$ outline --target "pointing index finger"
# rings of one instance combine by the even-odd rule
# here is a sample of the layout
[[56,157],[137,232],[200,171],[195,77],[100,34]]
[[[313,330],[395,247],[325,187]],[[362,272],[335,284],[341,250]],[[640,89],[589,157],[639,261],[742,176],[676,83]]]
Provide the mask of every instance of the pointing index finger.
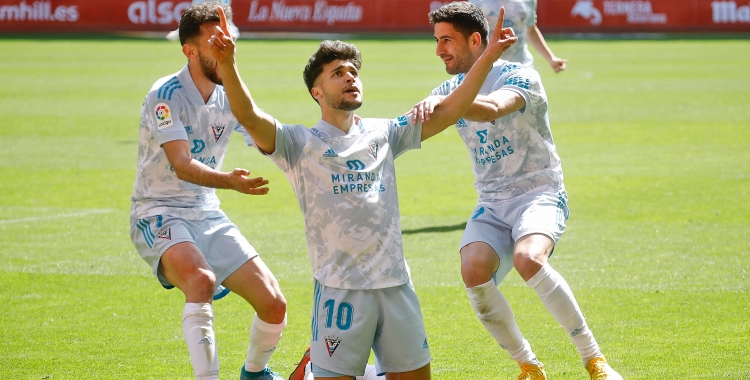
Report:
[[505,8],[503,7],[501,7],[499,16],[496,27],[495,26],[496,31],[498,29],[502,29],[504,24],[504,20]]
[[227,21],[226,16],[224,10],[221,6],[217,6],[218,14],[219,12],[220,24],[221,30],[226,34],[224,35],[229,35],[229,33],[227,25]]

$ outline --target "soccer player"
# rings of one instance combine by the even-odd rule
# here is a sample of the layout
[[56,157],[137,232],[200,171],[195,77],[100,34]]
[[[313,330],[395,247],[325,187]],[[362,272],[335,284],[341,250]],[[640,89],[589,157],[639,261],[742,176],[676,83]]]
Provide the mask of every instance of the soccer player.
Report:
[[[547,379],[544,369],[516,324],[511,307],[497,286],[514,266],[529,287],[536,291],[542,303],[567,333],[577,348],[591,379],[621,379],[620,375],[608,365],[566,281],[547,261],[563,232],[569,212],[560,159],[556,151],[549,124],[547,99],[538,73],[531,68],[499,59],[485,81],[479,95],[456,127],[472,158],[478,202],[469,219],[460,245],[461,271],[471,305],[483,325],[497,342],[521,367],[520,379]],[[447,73],[457,75],[434,89],[430,97],[415,106],[411,113],[416,120],[430,120],[430,112],[441,108],[440,99],[453,95],[465,76],[485,50],[488,25],[480,9],[469,2],[452,2],[437,9],[429,14],[437,42],[436,53],[444,62]]]
[[446,97],[428,122],[414,124],[405,115],[395,119],[362,119],[353,112],[362,105],[362,84],[359,77],[361,63],[360,54],[354,45],[338,41],[323,41],[309,60],[303,72],[303,78],[310,94],[321,108],[321,120],[312,128],[283,124],[258,108],[239,76],[234,58],[235,46],[223,23],[211,39],[213,56],[218,61],[233,113],[251,135],[257,147],[285,172],[296,194],[304,219],[315,288],[312,322],[311,361],[314,377],[349,380],[363,374],[372,347],[387,379],[430,379],[430,354],[419,303],[412,285],[403,252],[394,163],[396,157],[408,150],[420,147],[422,141],[456,122],[472,102],[492,65],[515,39],[509,29],[497,28],[485,51],[452,94]]
[[498,11],[502,6],[506,9],[504,27],[512,27],[518,39],[518,43],[513,45],[501,58],[508,61],[520,63],[529,67],[533,67],[534,60],[526,45],[531,44],[549,64],[556,74],[566,68],[567,60],[556,57],[547,44],[541,32],[537,26],[537,0],[468,0],[478,6],[483,12],[491,28],[497,23]]
[[196,379],[218,379],[219,367],[213,324],[212,295],[223,285],[246,300],[257,313],[251,325],[248,353],[240,374],[241,380],[256,379],[272,380],[282,378],[268,369],[267,365],[286,324],[286,301],[275,278],[254,249],[220,208],[215,188],[231,189],[251,195],[262,195],[268,193],[267,181],[260,177],[248,179],[249,171],[238,168],[229,173],[220,171],[230,136],[235,129],[245,133],[231,112],[221,81],[221,71],[210,54],[208,40],[219,20],[215,4],[192,5],[182,16],[179,29],[182,50],[188,63],[178,72],[158,80],[152,87],[143,103],[140,126],[138,167],[131,201],[131,238],[140,255],[151,267],[154,274],[165,288],[177,287],[184,293],[186,301],[182,317],[182,329]]

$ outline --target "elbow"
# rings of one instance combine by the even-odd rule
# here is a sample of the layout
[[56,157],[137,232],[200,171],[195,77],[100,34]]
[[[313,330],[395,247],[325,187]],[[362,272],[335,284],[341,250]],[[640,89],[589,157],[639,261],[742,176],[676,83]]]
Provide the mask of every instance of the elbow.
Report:
[[185,181],[187,180],[187,176],[186,171],[183,170],[173,166],[173,170],[178,179]]

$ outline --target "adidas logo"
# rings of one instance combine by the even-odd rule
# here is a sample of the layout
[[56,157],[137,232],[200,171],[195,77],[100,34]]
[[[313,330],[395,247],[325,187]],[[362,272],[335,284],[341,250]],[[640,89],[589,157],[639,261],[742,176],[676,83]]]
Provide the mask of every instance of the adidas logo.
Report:
[[198,344],[203,345],[203,344],[208,345],[212,345],[214,344],[213,339],[211,336],[205,336],[205,337],[201,339],[198,343]]
[[335,157],[339,157],[337,153],[332,149],[328,149],[323,155],[323,157],[330,157],[328,158]]
[[425,350],[429,349],[429,345],[428,344],[427,339],[425,339],[423,345],[422,349],[423,348]]

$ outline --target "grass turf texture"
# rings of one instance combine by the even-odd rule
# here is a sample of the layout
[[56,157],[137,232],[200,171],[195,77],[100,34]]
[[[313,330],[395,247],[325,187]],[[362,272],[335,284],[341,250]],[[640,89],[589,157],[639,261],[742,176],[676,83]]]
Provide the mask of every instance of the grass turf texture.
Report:
[[[603,350],[614,367],[628,379],[744,379],[750,377],[750,258],[750,204],[748,196],[750,165],[750,43],[746,40],[670,41],[553,41],[552,46],[557,55],[570,59],[569,69],[553,75],[544,61],[537,60],[549,98],[552,128],[563,163],[572,212],[567,231],[550,263],[568,280]],[[185,62],[177,45],[162,41],[116,40],[40,40],[0,39],[0,128],[0,286],[0,379],[192,379],[192,372],[179,325],[183,299],[179,290],[163,291],[130,244],[128,233],[129,197],[134,176],[140,105],[153,81],[180,69]],[[517,376],[517,367],[480,326],[468,304],[459,274],[458,241],[475,201],[469,157],[452,127],[397,160],[405,248],[422,306],[433,358],[434,379],[505,379]],[[271,194],[260,198],[219,190],[224,208],[274,271],[288,300],[289,324],[271,364],[286,376],[307,346],[312,287],[301,215],[290,187],[281,171],[234,136],[224,168],[244,167],[271,180]],[[364,105],[358,113],[366,117],[400,115],[447,77],[428,37],[418,41],[355,41],[363,54]],[[320,113],[302,83],[301,71],[316,41],[240,41],[238,57],[241,73],[259,105],[285,123],[314,124]],[[514,271],[500,287],[513,307],[519,324],[552,379],[582,379],[587,377],[572,343]],[[234,379],[244,359],[252,310],[233,294],[214,305],[223,379]]]

